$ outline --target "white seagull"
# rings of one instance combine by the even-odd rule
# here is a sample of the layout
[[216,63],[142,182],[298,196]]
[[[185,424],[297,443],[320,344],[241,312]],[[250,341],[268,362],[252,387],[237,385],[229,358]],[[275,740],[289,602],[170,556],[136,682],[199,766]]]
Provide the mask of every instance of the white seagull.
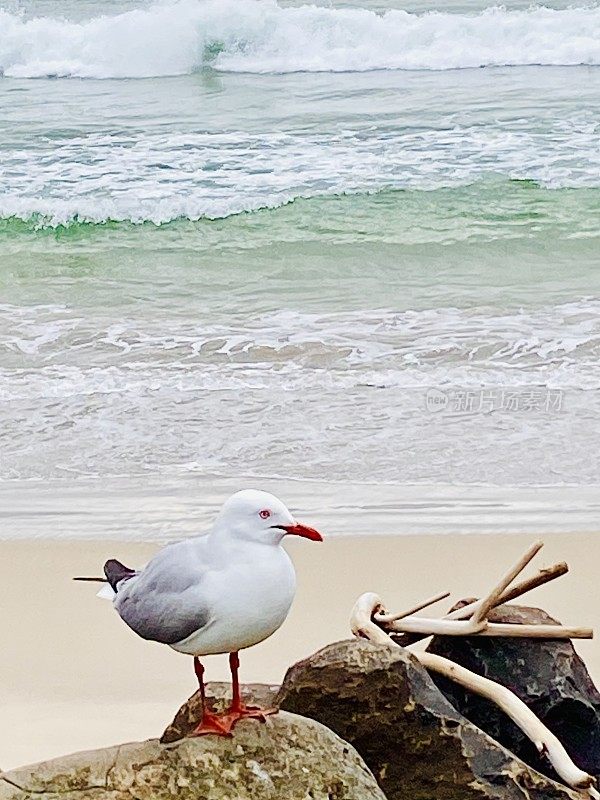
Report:
[[[297,522],[283,503],[272,494],[255,490],[242,490],[230,497],[223,506],[209,534],[192,538],[165,546],[141,571],[131,569],[112,558],[103,566],[106,578],[114,593],[113,605],[124,622],[140,637],[168,645],[176,651],[193,656],[202,702],[203,718],[192,735],[215,734],[228,736],[239,719],[250,717],[265,721],[265,715],[275,711],[246,706],[241,699],[238,675],[239,661],[238,652],[265,640],[281,626],[288,614],[295,594],[296,580],[293,564],[281,545],[284,535],[298,535],[314,541],[323,541],[319,531]],[[200,656],[228,653],[232,680],[232,704],[223,715],[214,714],[206,705],[203,665]]]

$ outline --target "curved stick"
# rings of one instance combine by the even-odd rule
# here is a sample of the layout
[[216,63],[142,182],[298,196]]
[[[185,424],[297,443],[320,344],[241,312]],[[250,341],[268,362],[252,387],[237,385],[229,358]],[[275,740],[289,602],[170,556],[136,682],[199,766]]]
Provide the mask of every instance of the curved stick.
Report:
[[[445,658],[430,653],[416,652],[413,654],[425,668],[437,672],[497,704],[521,729],[532,741],[540,753],[545,753],[558,775],[572,788],[585,791],[595,800],[599,800],[600,795],[595,788],[595,779],[576,766],[558,739],[513,692],[500,684],[478,675]],[[373,620],[373,615],[383,609],[383,603],[380,597],[374,593],[365,593],[357,601],[351,614],[351,626],[353,634],[380,644],[393,647],[399,647]]]
[[493,702],[506,713],[533,743],[540,754],[545,754],[557,773],[567,785],[580,790],[589,790],[594,788],[595,779],[575,765],[558,739],[537,717],[526,704],[509,689],[494,681],[476,674],[444,657],[426,652],[413,653],[425,668],[436,672],[467,689]]

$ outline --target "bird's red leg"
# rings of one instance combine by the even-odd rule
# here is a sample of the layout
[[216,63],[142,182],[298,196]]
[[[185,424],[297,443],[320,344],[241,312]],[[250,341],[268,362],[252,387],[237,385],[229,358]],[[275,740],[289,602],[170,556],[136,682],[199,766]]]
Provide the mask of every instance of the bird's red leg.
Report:
[[239,655],[237,652],[229,653],[229,664],[231,673],[232,687],[232,698],[231,711],[236,712],[242,709],[239,681]]
[[204,680],[204,668],[198,657],[194,657],[194,667],[196,676],[198,680],[201,698],[202,712],[202,719],[200,724],[191,732],[190,736],[198,736],[210,734],[225,736],[231,736],[232,723],[228,715],[219,716],[215,714],[207,707]]
[[277,709],[264,709],[254,706],[247,706],[242,702],[239,681],[239,656],[237,652],[232,652],[229,656],[229,662],[232,680],[232,703],[227,715],[231,722],[231,728],[241,719],[246,718],[253,718],[263,722],[267,721],[265,716],[277,713]]

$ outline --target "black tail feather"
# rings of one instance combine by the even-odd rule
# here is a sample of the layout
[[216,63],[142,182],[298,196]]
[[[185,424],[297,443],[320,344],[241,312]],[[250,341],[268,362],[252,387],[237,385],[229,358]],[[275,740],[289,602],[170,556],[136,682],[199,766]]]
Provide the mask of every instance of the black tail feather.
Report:
[[114,591],[116,592],[117,584],[124,579],[129,578],[135,574],[135,570],[128,568],[116,559],[109,559],[104,566],[104,571],[108,582]]

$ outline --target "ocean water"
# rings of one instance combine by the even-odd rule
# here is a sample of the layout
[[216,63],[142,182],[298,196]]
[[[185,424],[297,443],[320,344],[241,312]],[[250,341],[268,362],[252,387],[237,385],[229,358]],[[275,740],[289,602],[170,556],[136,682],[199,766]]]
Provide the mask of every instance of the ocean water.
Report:
[[510,506],[510,493],[543,487],[550,504],[564,490],[563,510],[575,508],[578,494],[596,514],[600,440],[600,10],[599,2],[488,5],[484,0],[359,0],[313,4],[251,0],[189,0],[155,3],[132,0],[8,0],[0,11],[0,474],[8,534],[23,531],[23,490],[38,486],[68,493],[74,487],[182,485],[187,496],[243,481],[302,481],[305,487],[384,486],[427,502],[428,487],[446,486],[462,499],[472,486],[488,487],[487,517]]

